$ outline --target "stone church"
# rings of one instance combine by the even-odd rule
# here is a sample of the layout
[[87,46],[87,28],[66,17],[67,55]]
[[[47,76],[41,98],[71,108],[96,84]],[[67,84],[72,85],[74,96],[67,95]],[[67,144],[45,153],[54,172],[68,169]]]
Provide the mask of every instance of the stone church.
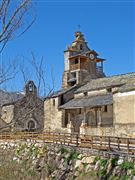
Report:
[[[2,104],[1,107],[0,127],[0,130],[22,131],[39,131],[39,132],[43,130],[44,120],[44,103],[42,99],[38,97],[37,90],[37,89],[33,81],[28,81],[25,86],[24,89],[24,94],[18,94],[20,95],[14,94],[14,95],[12,99],[9,99],[8,97],[7,103]],[[10,94],[9,94],[10,96],[12,95]]]
[[71,45],[64,51],[64,70],[62,78],[62,86],[61,90],[56,92],[45,98],[44,105],[44,130],[48,130],[60,132],[77,133],[93,135],[100,135],[123,136],[135,136],[135,73],[130,73],[112,76],[107,77],[104,72],[103,65],[105,59],[100,57],[96,51],[89,48],[82,32],[78,31],[79,32],[75,32],[75,38]]
[[89,48],[82,32],[79,31],[75,33],[75,38],[71,45],[64,51],[64,71],[62,77],[62,86],[60,90],[42,99],[38,96],[37,89],[33,81],[28,81],[25,86],[23,94],[6,94],[8,100],[6,102],[3,97],[5,92],[0,90],[0,130],[8,128],[7,129],[13,131],[37,131],[39,132],[48,130],[50,131],[70,133],[76,133],[92,135],[128,136],[131,137],[135,137],[135,72],[130,73],[106,77],[103,66],[105,59],[100,57],[96,51]]

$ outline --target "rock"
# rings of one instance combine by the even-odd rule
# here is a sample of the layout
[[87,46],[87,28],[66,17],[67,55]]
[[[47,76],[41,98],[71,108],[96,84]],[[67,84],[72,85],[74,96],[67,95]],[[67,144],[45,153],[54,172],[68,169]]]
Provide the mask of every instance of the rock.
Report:
[[64,156],[66,159],[70,157],[70,153],[68,153]]
[[44,157],[42,157],[41,159],[40,157],[39,165],[40,167],[44,167],[45,161]]
[[17,157],[13,157],[13,161],[16,161],[18,158]]
[[97,161],[94,169],[96,171],[98,171],[100,167],[100,161]]
[[79,160],[83,159],[84,155],[82,154],[78,154],[80,155],[76,158],[79,159],[81,159]]
[[112,166],[111,162],[109,162],[107,168],[107,174],[112,170]]
[[92,170],[94,170],[95,165],[89,164],[85,167],[85,171],[86,173]]
[[56,159],[55,160],[57,164],[61,161],[62,157],[60,156],[56,156]]
[[71,165],[73,161],[71,159],[68,164]]
[[121,174],[121,167],[120,166],[116,166],[113,171],[112,174],[114,176],[120,176]]
[[84,165],[82,163],[79,167],[79,170],[82,171],[84,170]]
[[84,157],[82,160],[83,164],[84,163],[92,164],[94,162],[95,156],[92,156],[88,157]]
[[48,153],[50,154],[48,155],[54,155],[56,153],[52,151]]
[[121,159],[118,160],[117,164],[120,165],[125,161],[121,158]]
[[127,170],[127,175],[131,175],[132,174],[132,170],[130,169]]
[[76,169],[78,166],[79,168],[82,163],[82,161],[80,160],[76,160],[74,167]]
[[132,180],[135,180],[135,176],[134,177],[133,175]]

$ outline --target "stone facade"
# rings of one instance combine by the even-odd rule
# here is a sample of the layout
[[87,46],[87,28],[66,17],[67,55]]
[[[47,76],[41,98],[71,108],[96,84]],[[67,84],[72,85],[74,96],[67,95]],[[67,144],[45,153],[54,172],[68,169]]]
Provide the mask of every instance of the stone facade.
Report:
[[[134,137],[135,133],[135,78],[135,73],[131,73],[120,75],[105,77],[103,70],[103,63],[104,59],[98,57],[98,55],[95,51],[88,48],[87,44],[81,32],[75,32],[75,41],[67,49],[64,53],[65,62],[64,71],[62,78],[62,88],[57,95],[57,93],[45,99],[44,105],[45,113],[44,123],[44,127],[53,131],[87,134],[90,135],[119,136],[125,136]],[[74,91],[70,87],[75,87]],[[97,65],[100,63],[100,66]]]
[[38,97],[37,93],[37,89],[33,81],[29,81],[25,86],[24,91],[25,95],[21,98],[16,101],[12,101],[14,102],[8,104],[4,104],[2,107],[1,114],[1,119],[6,123],[5,127],[8,126],[9,126],[11,130],[20,131],[41,131],[43,130],[44,122],[43,124],[44,116],[44,105],[43,100]]

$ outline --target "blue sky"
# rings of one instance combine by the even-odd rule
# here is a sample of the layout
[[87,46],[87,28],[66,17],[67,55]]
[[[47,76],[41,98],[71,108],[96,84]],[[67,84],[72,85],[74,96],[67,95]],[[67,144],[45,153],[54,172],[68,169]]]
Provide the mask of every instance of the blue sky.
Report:
[[[53,68],[53,72],[55,80],[55,89],[59,89],[61,84],[61,80],[62,74],[64,67],[64,62],[63,51],[65,50],[66,46],[71,44],[74,39],[74,33],[77,29],[78,25],[81,25],[81,30],[84,34],[86,40],[90,48],[98,52],[99,57],[107,59],[104,65],[104,71],[107,75],[111,75],[124,73],[131,72],[135,71],[135,43],[135,30],[134,26],[135,22],[135,3],[129,0],[127,1],[85,1],[50,1],[40,0],[36,2],[36,7],[37,19],[34,25],[21,37],[9,42],[7,46],[3,52],[2,58],[7,64],[9,60],[11,60],[17,57],[17,61],[21,63],[23,55],[25,61],[25,66],[28,67],[28,59],[32,59],[31,58],[30,52],[33,51],[38,61],[42,56],[44,57],[46,81],[47,84],[51,84],[50,71],[50,66],[54,67]],[[18,74],[16,78],[3,86],[9,90],[18,91],[22,90],[24,84],[22,80],[22,76]]]

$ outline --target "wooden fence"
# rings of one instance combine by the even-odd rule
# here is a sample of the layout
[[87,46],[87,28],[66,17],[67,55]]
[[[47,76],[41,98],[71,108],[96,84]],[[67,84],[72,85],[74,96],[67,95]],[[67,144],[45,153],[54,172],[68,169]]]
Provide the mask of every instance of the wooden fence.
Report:
[[135,138],[114,137],[106,136],[96,136],[86,135],[76,134],[62,133],[50,132],[38,133],[30,132],[32,133],[24,132],[20,132],[18,133],[4,133],[0,134],[0,140],[24,140],[29,139],[33,140],[42,141],[46,143],[51,143],[64,145],[78,147],[82,148],[86,148],[111,152],[118,152],[130,154],[134,155],[135,153]]

